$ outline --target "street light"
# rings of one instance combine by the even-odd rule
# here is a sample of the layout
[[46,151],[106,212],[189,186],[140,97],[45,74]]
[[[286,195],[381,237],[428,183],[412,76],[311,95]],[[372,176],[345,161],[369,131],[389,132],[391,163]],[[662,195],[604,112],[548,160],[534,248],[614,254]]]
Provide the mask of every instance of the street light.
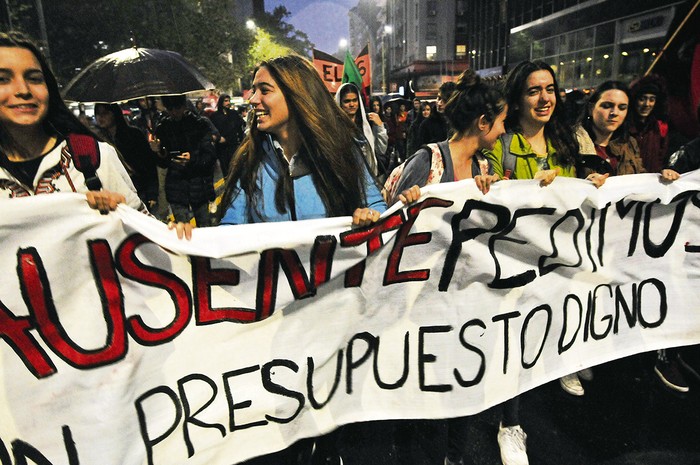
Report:
[[393,27],[390,25],[385,25],[383,30],[382,41],[382,90],[385,95],[386,93],[386,60],[385,55],[386,42],[385,37],[393,32]]
[[246,22],[246,28],[252,31],[254,31],[256,28],[255,22],[251,19],[248,19]]
[[347,48],[348,44],[348,43],[347,39],[343,38],[342,37],[339,41],[339,49],[341,50]]

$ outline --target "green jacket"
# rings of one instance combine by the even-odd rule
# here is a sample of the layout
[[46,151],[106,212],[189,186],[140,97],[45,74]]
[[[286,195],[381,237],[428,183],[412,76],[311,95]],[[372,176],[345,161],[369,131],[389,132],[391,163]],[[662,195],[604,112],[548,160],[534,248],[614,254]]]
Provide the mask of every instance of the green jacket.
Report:
[[[485,151],[485,155],[492,162],[494,174],[498,174],[502,178],[504,178],[504,172],[509,164],[504,160],[503,151],[503,146],[506,140],[511,139],[510,146],[510,154],[515,157],[514,172],[510,174],[509,179],[533,179],[538,170],[537,157],[528,141],[520,133],[504,134],[499,138],[492,151]],[[559,176],[572,177],[576,177],[576,166],[564,167],[556,163],[555,150],[548,138],[547,140],[547,159],[550,169],[560,168],[560,172]]]

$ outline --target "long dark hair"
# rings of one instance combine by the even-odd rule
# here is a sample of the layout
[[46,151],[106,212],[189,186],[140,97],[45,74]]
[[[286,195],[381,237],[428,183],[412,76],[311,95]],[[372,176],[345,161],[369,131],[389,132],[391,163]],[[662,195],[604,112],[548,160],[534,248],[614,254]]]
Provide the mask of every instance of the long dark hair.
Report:
[[[594,92],[589,96],[588,101],[587,117],[583,120],[583,126],[595,143],[596,136],[593,130],[593,121],[590,115],[591,110],[600,99],[603,93],[609,90],[619,90],[623,92],[627,95],[629,101],[629,90],[626,84],[620,81],[610,80],[604,82],[598,86]],[[630,100],[627,116],[623,122],[615,131],[611,136],[611,140],[626,141],[629,136],[630,114],[632,111],[631,106],[632,104]]]
[[113,116],[116,128],[118,133],[122,132],[129,127],[123,113],[121,107],[117,104],[95,103],[95,114],[100,110],[98,109],[103,109],[111,113]]
[[[263,67],[269,72],[283,94],[289,110],[289,118],[294,120],[300,133],[302,144],[299,154],[308,165],[315,186],[329,216],[342,216],[351,214],[357,208],[366,204],[364,169],[357,141],[360,131],[330,95],[315,69],[307,59],[296,55],[288,55],[261,62],[258,69]],[[257,177],[262,157],[261,143],[267,135],[259,130],[254,119],[250,130],[234,156],[226,181],[219,217],[223,215],[238,191],[239,183],[252,209],[259,212],[257,206],[260,190]],[[290,176],[280,176],[275,195],[275,206],[280,213],[287,211],[292,191]]]
[[362,98],[360,91],[357,86],[352,83],[345,83],[340,89],[339,101],[341,104],[344,97],[349,93],[355,93],[358,99],[358,109],[353,118],[355,124],[361,129],[363,124],[362,119],[363,112],[359,107],[361,105],[363,105]]
[[635,125],[640,126],[641,122],[640,117],[637,111],[637,98],[644,94],[654,94],[657,98],[649,118],[648,117],[647,121],[654,119],[666,121],[668,116],[667,96],[668,94],[665,81],[661,76],[654,74],[650,74],[639,79],[631,83],[629,88],[630,110],[632,121]]
[[[43,54],[31,40],[19,32],[0,32],[0,47],[22,48],[30,51],[36,58],[40,65],[48,91],[49,96],[48,113],[42,124],[47,134],[60,136],[64,136],[69,133],[79,133],[94,136],[92,132],[80,122],[76,116],[70,111],[61,97],[57,81]],[[0,149],[5,153],[17,153],[27,156],[26,150],[14,140],[4,127],[0,123]]]
[[378,101],[379,105],[379,112],[377,113],[381,120],[384,121],[383,108],[382,101],[380,97],[378,96],[371,96],[369,102],[369,111],[372,112],[373,110],[373,103]]
[[494,87],[484,84],[476,73],[472,69],[467,69],[457,79],[455,89],[446,104],[444,113],[453,130],[460,136],[472,128],[474,122],[483,115],[488,123],[493,124],[497,117],[504,111],[506,103],[502,93]]
[[551,116],[544,128],[545,137],[550,140],[556,152],[554,157],[559,164],[566,167],[575,165],[578,155],[579,148],[574,136],[572,128],[567,127],[565,111],[554,71],[548,64],[542,61],[525,61],[518,64],[507,76],[504,93],[509,107],[507,116],[505,121],[506,129],[512,132],[522,132],[519,120],[519,102],[524,92],[527,79],[534,72],[542,70],[547,71],[552,77],[556,102]]

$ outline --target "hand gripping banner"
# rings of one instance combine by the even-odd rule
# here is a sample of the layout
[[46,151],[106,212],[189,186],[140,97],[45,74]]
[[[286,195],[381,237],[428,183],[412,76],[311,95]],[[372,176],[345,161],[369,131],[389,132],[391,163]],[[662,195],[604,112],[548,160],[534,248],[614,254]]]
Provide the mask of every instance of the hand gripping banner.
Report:
[[502,181],[483,196],[470,181],[431,186],[413,206],[394,205],[375,226],[353,230],[349,218],[196,229],[192,241],[178,241],[166,226],[125,206],[105,217],[90,209],[80,194],[50,195],[2,201],[0,265],[0,463],[143,465],[229,464],[284,448],[300,438],[318,436],[346,423],[377,419],[444,418],[474,414],[563,375],[635,353],[699,342],[699,173],[689,173],[673,184],[662,184],[654,174],[613,177],[599,191],[583,180],[561,178],[543,189],[534,181]]

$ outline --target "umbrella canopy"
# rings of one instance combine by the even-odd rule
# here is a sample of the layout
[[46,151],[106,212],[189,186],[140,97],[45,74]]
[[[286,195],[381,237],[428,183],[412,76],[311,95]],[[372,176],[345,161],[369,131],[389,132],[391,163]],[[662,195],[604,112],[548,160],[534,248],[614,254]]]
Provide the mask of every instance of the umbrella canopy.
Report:
[[398,107],[401,103],[405,104],[408,109],[411,105],[411,100],[407,99],[402,95],[398,93],[390,93],[382,96],[382,104],[384,105],[388,103],[392,105],[392,107]]
[[64,100],[83,102],[116,103],[149,96],[176,95],[201,90],[213,89],[214,85],[201,73],[179,54],[173,51],[133,47],[107,55],[93,62],[75,77],[64,89]]

